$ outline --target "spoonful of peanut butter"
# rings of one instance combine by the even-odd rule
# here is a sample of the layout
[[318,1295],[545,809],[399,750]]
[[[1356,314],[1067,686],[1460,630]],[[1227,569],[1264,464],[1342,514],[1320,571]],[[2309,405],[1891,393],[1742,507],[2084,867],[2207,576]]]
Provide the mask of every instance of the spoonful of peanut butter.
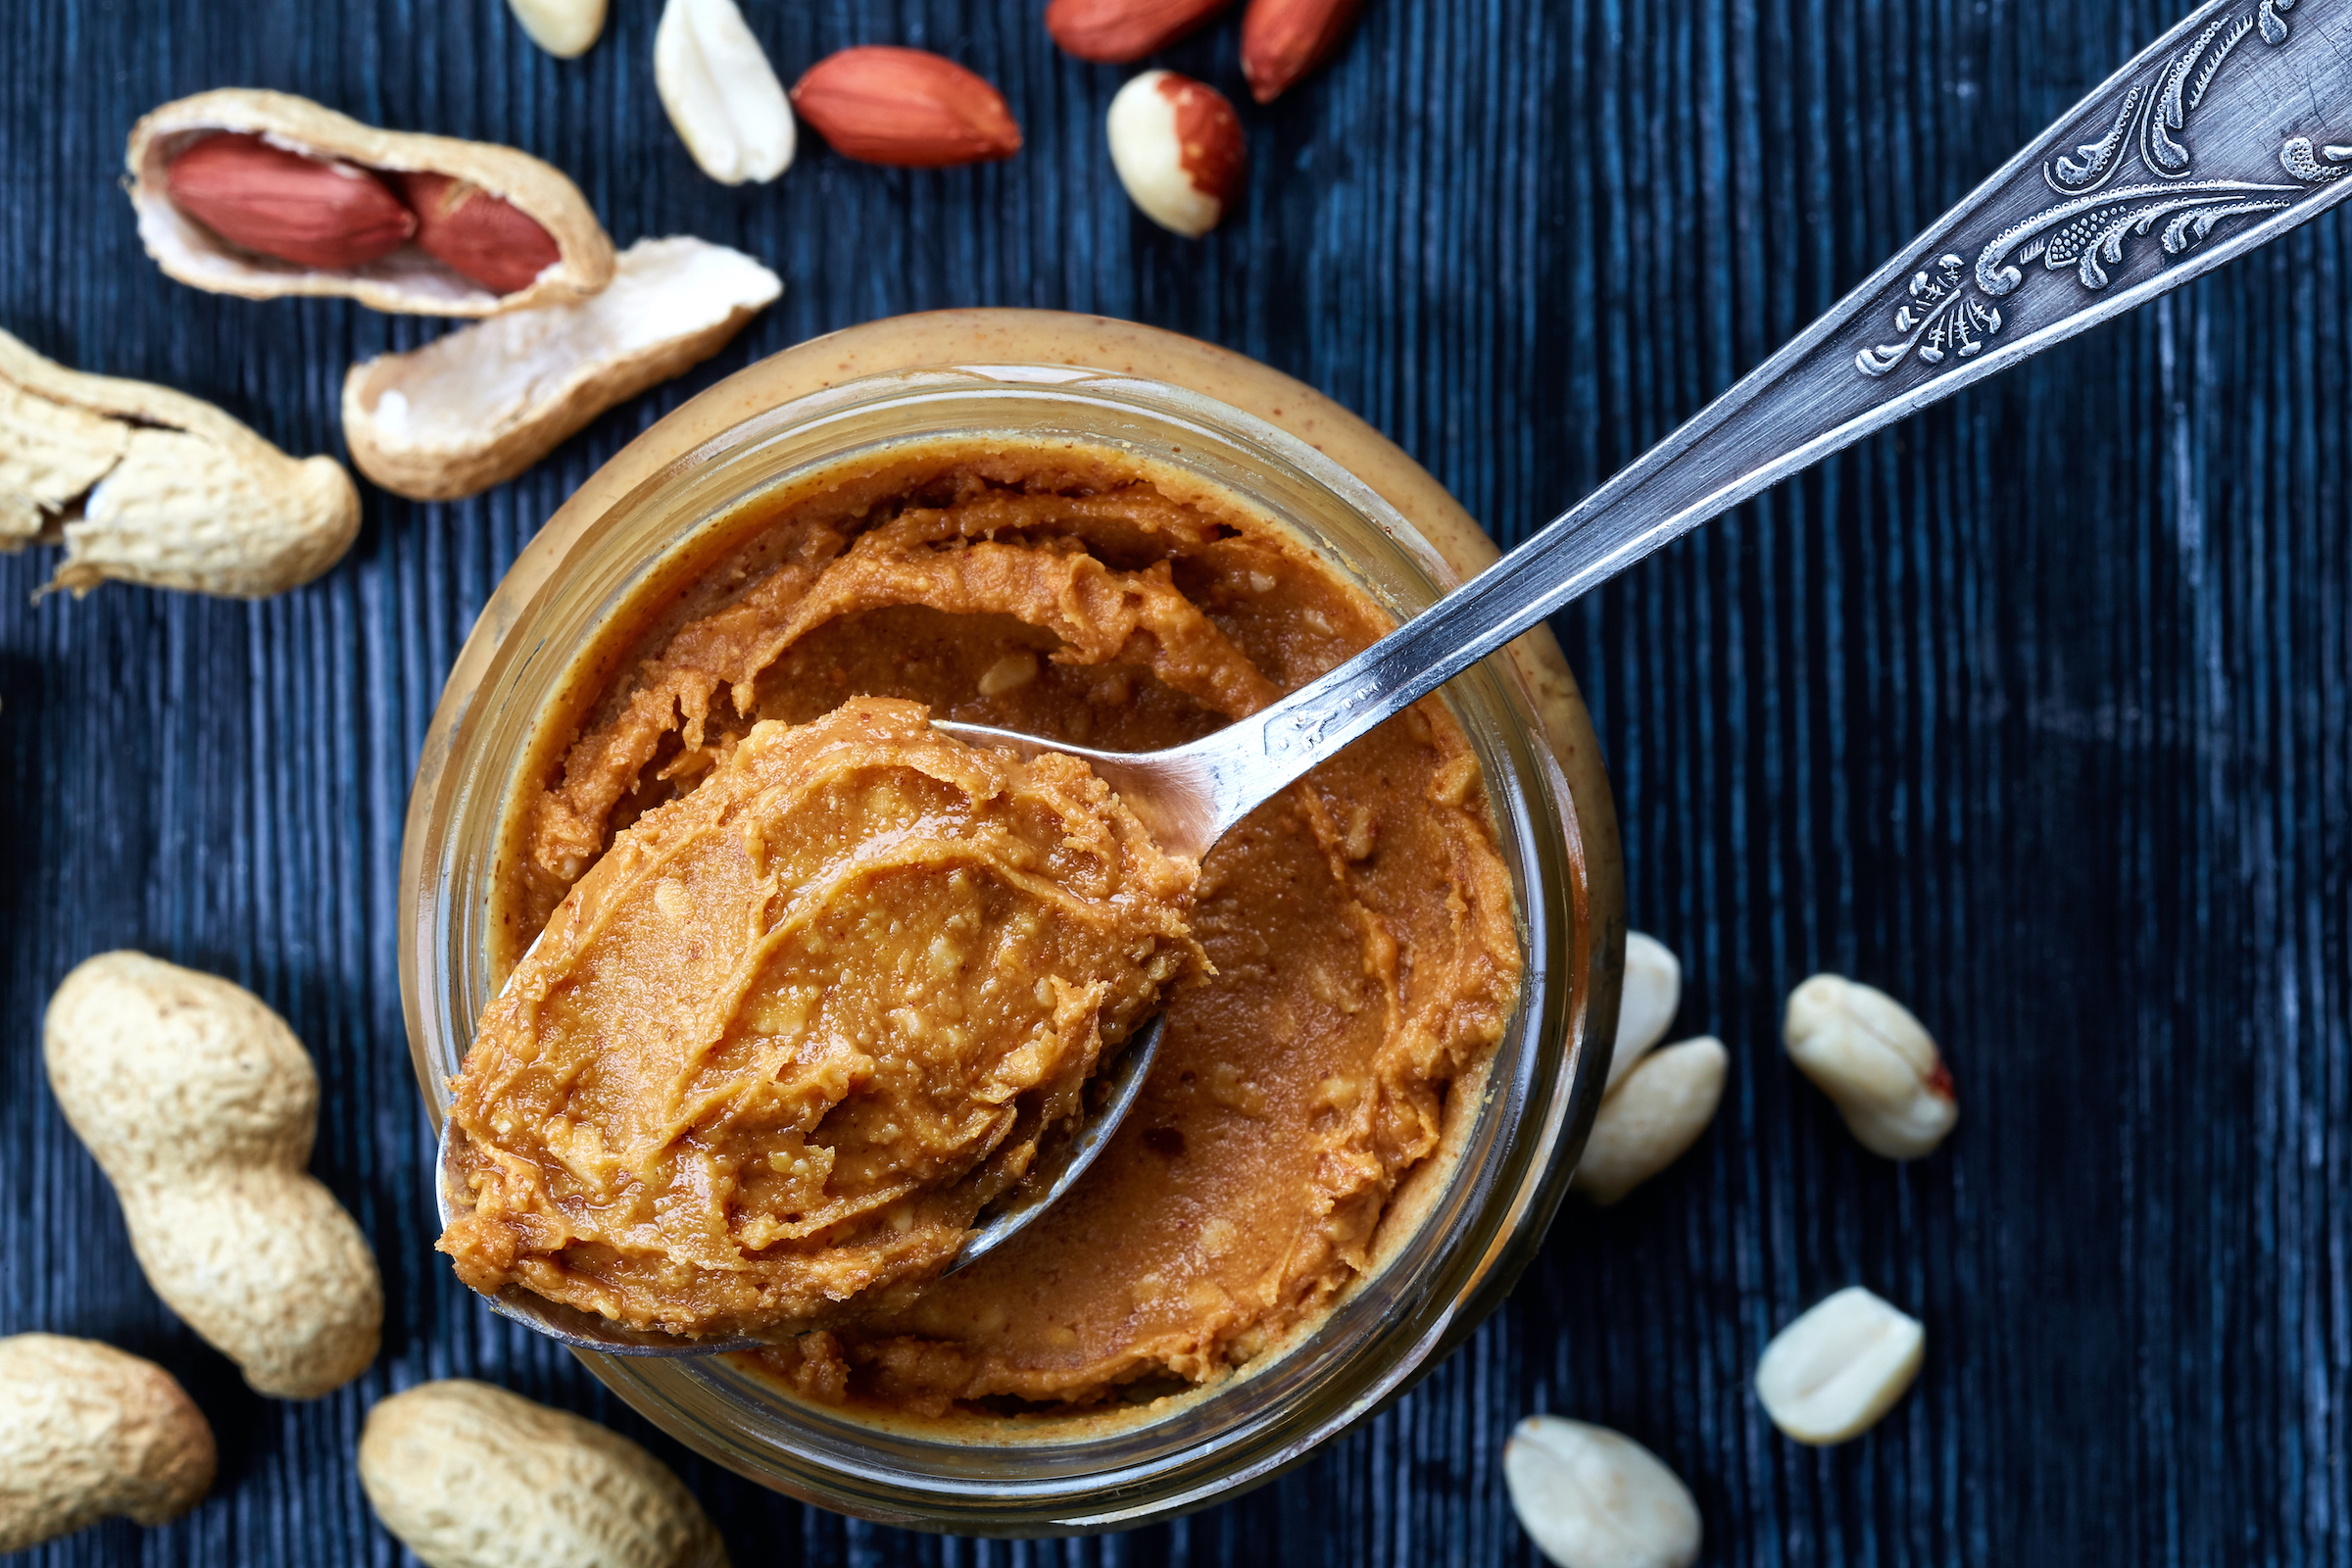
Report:
[[1075,1178],[1070,1152],[1090,1117],[1107,1129],[1143,1075],[1163,992],[1206,965],[1185,920],[1198,864],[1162,851],[1109,787],[1072,758],[976,749],[933,728],[919,704],[860,698],[805,726],[758,723],[695,789],[628,825],[569,894],[486,1013],[457,1080],[442,1151],[443,1250],[466,1282],[506,1311],[571,1342],[627,1353],[709,1351],[809,1326],[844,1308],[917,1289],[986,1242],[984,1210],[1015,1229]]

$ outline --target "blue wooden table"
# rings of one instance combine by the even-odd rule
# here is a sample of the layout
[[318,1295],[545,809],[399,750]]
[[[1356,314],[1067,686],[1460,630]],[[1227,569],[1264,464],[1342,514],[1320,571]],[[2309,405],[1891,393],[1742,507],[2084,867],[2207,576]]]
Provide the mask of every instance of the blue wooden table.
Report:
[[[1122,73],[1058,56],[1031,0],[749,0],[748,14],[786,79],[837,46],[893,41],[944,49],[1001,83],[1028,136],[1014,163],[941,174],[861,168],[811,144],[777,185],[728,191],[700,176],[662,118],[650,77],[655,0],[616,0],[605,40],[577,64],[538,54],[496,0],[0,0],[0,326],[77,368],[163,381],[215,401],[293,453],[340,452],[335,397],[349,362],[442,330],[334,303],[241,303],[168,282],[142,254],[117,181],[128,124],[157,102],[218,84],[285,87],[375,122],[519,144],[572,172],[618,240],[686,230],[761,256],[788,293],[714,363],[599,420],[526,476],[465,504],[415,506],[365,487],[366,527],[349,559],[312,587],[255,606],[118,588],[29,603],[55,553],[0,558],[0,1329],[96,1336],[160,1360],[188,1386],[223,1441],[220,1483],[188,1520],[152,1533],[117,1523],[31,1552],[28,1563],[314,1565],[401,1561],[360,1495],[352,1450],[369,1401],[426,1377],[475,1375],[612,1423],[677,1465],[747,1564],[1530,1564],[1496,1462],[1511,1422],[1545,1408],[1632,1433],[1691,1483],[1716,1563],[2285,1564],[2352,1561],[2352,525],[2346,423],[2352,289],[2341,215],[1877,439],[1692,537],[1559,618],[1620,791],[1634,919],[1685,957],[1683,1033],[1717,1032],[1735,1053],[1727,1102],[1695,1152],[1614,1211],[1566,1213],[1511,1301],[1410,1397],[1284,1481],[1177,1525],[1082,1543],[951,1543],[850,1522],[757,1491],[656,1435],[555,1348],[488,1315],[430,1253],[426,1134],[402,1031],[392,935],[401,816],[424,722],[471,615],[540,519],[621,443],[716,375],[811,334],[897,312],[969,303],[1077,308],[1156,322],[1263,358],[1355,407],[1426,464],[1505,539],[1517,538],[1668,431],[2178,15],[2177,0],[1376,0],[1337,67],[1246,120],[1253,172],[1243,210],[1199,245],[1154,230],[1118,194],[1099,126]],[[315,1166],[372,1236],[389,1293],[384,1355],[359,1383],[310,1405],[264,1401],[155,1300],[131,1263],[115,1200],[46,1093],[37,1031],[49,990],[82,956],[130,946],[239,979],[286,1013],[328,1087]],[[1777,1048],[1785,989],[1820,967],[1851,972],[1906,998],[1939,1035],[1963,1094],[1959,1132],[1936,1158],[1898,1168],[1863,1153]],[[1824,1453],[1780,1439],[1746,1386],[1763,1342],[1805,1303],[1856,1282],[1925,1317],[1929,1361],[1915,1393],[1869,1438]],[[1242,96],[1231,24],[1166,58]]]

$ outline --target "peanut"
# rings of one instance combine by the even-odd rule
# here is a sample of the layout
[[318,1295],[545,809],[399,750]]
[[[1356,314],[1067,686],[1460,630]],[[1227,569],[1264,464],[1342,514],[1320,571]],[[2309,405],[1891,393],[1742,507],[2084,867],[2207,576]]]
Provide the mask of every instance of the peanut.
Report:
[[733,0],[666,0],[655,36],[656,88],[672,123],[698,165],[713,179],[727,185],[773,180],[791,165],[797,148],[796,122],[779,80]]
[[1021,133],[1003,96],[984,77],[938,54],[908,48],[865,46],[843,50],[809,67],[791,91],[794,107],[837,152],[854,159],[890,166],[933,168],[1008,158],[1021,148]]
[[1217,225],[1242,188],[1245,172],[1246,151],[1243,128],[1230,103],[1211,86],[1172,72],[1152,70],[1134,78],[1114,97],[1106,118],[1106,133],[1114,167],[1132,202],[1152,220],[1175,233],[1196,239]]
[[108,579],[247,598],[273,594],[309,581],[327,569],[347,551],[359,527],[359,501],[350,478],[331,458],[292,459],[218,409],[161,386],[69,371],[0,331],[0,552],[63,541],[67,557],[49,586],[82,593]]
[[432,1568],[726,1568],[729,1559],[715,1528],[676,1477],[642,1447],[594,1423],[476,1381],[451,1380],[420,1385],[376,1403],[367,1419],[358,1454],[361,1485],[385,1527]]
[[1659,1050],[1645,1056],[1628,1077],[1604,1097],[1572,1183],[1599,1206],[1611,1205],[1678,1158],[1706,1129],[1720,1102],[1730,1057],[1722,1043],[1713,1037],[1702,1037]]
[[510,7],[529,37],[541,48],[558,58],[574,58],[588,51],[600,34],[606,19],[606,0],[510,0]]
[[236,1361],[256,1391],[279,1397],[316,1397],[356,1377],[375,1356],[383,1308],[378,1274],[365,1238],[328,1191],[305,1172],[316,1127],[318,1086],[312,1062],[286,1024],[258,999],[231,983],[133,953],[120,952],[89,958],[70,973],[50,1002],[44,1025],[45,1065],[60,1107],[118,1191],[138,1261],[158,1296],[210,1343]]
[[1542,1414],[1524,1419],[1506,1444],[1503,1459],[1504,1480],[1520,1522],[1544,1555],[1561,1568],[1689,1568],[1696,1559],[1703,1534],[1695,1501],[1679,1478],[1649,1451],[1622,1434],[1597,1426]]
[[[226,87],[173,100],[139,118],[126,142],[128,192],[145,249],[168,274],[195,287],[251,298],[302,295],[348,297],[380,311],[471,318],[580,300],[605,287],[613,272],[613,248],[578,187],[552,166],[511,147],[372,127],[291,93]],[[411,211],[394,183],[404,173],[430,173],[471,187],[496,206],[459,203],[458,225],[443,241],[423,242],[434,215]],[[488,229],[524,248],[519,255],[497,258],[491,276],[514,285],[501,291],[442,258],[462,254],[478,272],[485,264],[471,236]]]
[[1857,1140],[1872,1152],[1899,1161],[1922,1157],[1940,1144],[1957,1120],[1956,1089],[1934,1041],[1916,1017],[1886,994],[1833,974],[1810,977],[1788,996],[1783,1034],[1789,1056],[1834,1102]]
[[1912,1385],[1924,1357],[1923,1325],[1862,1287],[1852,1287],[1830,1296],[1793,1321],[1769,1343],[1758,1363],[1753,1383],[1760,1402],[1777,1427],[1793,1440],[1814,1446],[1841,1443],[1872,1427]]
[[1615,1043],[1604,1092],[1615,1089],[1652,1048],[1665,1038],[1680,1007],[1682,970],[1678,956],[1661,943],[1642,933],[1629,930],[1626,937],[1624,970]]
[[1080,59],[1106,64],[1125,64],[1140,60],[1195,30],[1232,4],[1232,0],[1052,0],[1045,13],[1045,24],[1062,50]]
[[252,252],[308,267],[334,270],[357,268],[389,254],[416,234],[417,219],[375,174],[340,160],[314,159],[270,143],[257,134],[225,133],[206,137],[171,161],[166,187],[172,202],[229,243]]
[[24,1334],[0,1340],[0,1556],[119,1515],[152,1527],[186,1513],[208,1491],[216,1471],[216,1446],[208,1423],[174,1379],[149,1361],[99,1343],[44,1334]]
[[416,241],[420,249],[460,273],[502,295],[525,288],[562,260],[558,245],[546,229],[506,202],[470,182],[433,172],[405,172],[398,176],[403,194],[418,221]]
[[1267,104],[1337,52],[1361,6],[1362,0],[1250,0],[1243,22],[1241,52],[1243,72],[1258,104]]

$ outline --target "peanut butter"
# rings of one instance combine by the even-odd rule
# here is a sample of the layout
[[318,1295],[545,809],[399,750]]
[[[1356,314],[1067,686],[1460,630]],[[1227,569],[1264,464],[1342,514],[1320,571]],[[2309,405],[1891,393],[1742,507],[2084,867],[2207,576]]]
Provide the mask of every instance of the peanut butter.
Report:
[[625,828],[564,900],[485,1018],[457,1084],[453,1115],[467,1136],[458,1158],[474,1205],[441,1240],[466,1283],[492,1293],[512,1283],[630,1326],[697,1336],[753,1334],[822,1318],[860,1294],[932,1276],[955,1257],[979,1208],[1025,1173],[1045,1133],[1070,1120],[1105,1045],[1123,1041],[1168,982],[1199,967],[1182,916],[1196,867],[1161,854],[1115,796],[1078,760],[1054,755],[1025,763],[948,739],[909,702],[858,698],[803,727],[758,721],[691,791]]
[[[1522,966],[1507,879],[1474,753],[1446,707],[1422,703],[1262,808],[1207,854],[1190,895],[1189,927],[1211,972],[1167,990],[1168,1035],[1138,1107],[1080,1185],[1020,1237],[966,1270],[938,1280],[913,1261],[789,1332],[761,1359],[808,1397],[907,1415],[1054,1413],[1224,1377],[1311,1327],[1365,1267],[1396,1185],[1437,1150],[1447,1086],[1493,1051],[1515,1004]],[[614,621],[510,819],[496,915],[513,964],[575,890],[593,884],[633,831],[720,783],[761,723],[808,724],[856,697],[896,697],[932,712],[1113,750],[1152,750],[1202,735],[1318,675],[1388,629],[1386,613],[1270,520],[1135,458],[1105,448],[942,443],[811,481],[770,500]],[[790,1220],[856,1197],[831,1173]],[[1106,976],[1104,1039],[1115,1040],[1127,996]],[[823,1116],[797,1134],[844,1164]],[[914,1230],[954,1217],[925,1198]],[[1152,927],[1170,963],[1182,946],[1171,926]]]

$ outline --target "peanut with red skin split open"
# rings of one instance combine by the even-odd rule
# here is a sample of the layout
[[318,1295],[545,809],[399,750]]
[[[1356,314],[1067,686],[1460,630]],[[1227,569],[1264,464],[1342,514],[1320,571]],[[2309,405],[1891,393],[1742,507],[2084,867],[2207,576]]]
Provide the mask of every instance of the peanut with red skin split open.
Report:
[[[612,279],[613,249],[583,194],[561,171],[519,149],[426,133],[382,129],[294,95],[262,89],[219,88],[165,103],[138,119],[125,143],[126,189],[144,248],[167,274],[193,287],[255,299],[300,296],[345,297],[380,311],[467,318],[592,298]],[[469,185],[528,220],[540,232],[518,231],[525,250],[500,277],[519,284],[501,293],[440,258],[453,245],[421,243],[420,218],[400,196],[401,174],[425,172]],[[228,208],[202,211],[206,193],[191,182],[210,159],[226,162]],[[296,196],[351,200],[356,189],[374,216],[304,205]],[[502,217],[498,209],[467,201],[457,212],[464,227]],[[273,231],[289,224],[318,249],[281,243]],[[358,173],[334,189],[337,169]],[[273,214],[289,205],[292,215],[281,224]]]
[[305,266],[338,270],[362,266],[389,254],[416,234],[417,219],[373,172],[340,160],[315,159],[271,144],[256,133],[222,133],[200,140],[172,162],[166,183],[172,201],[226,241],[245,250]]
[[1133,79],[1114,97],[1105,122],[1113,165],[1130,198],[1145,215],[1172,232],[1196,239],[1215,226],[1241,192],[1247,167],[1243,127],[1230,103],[1211,86],[1170,71],[1151,71]]

